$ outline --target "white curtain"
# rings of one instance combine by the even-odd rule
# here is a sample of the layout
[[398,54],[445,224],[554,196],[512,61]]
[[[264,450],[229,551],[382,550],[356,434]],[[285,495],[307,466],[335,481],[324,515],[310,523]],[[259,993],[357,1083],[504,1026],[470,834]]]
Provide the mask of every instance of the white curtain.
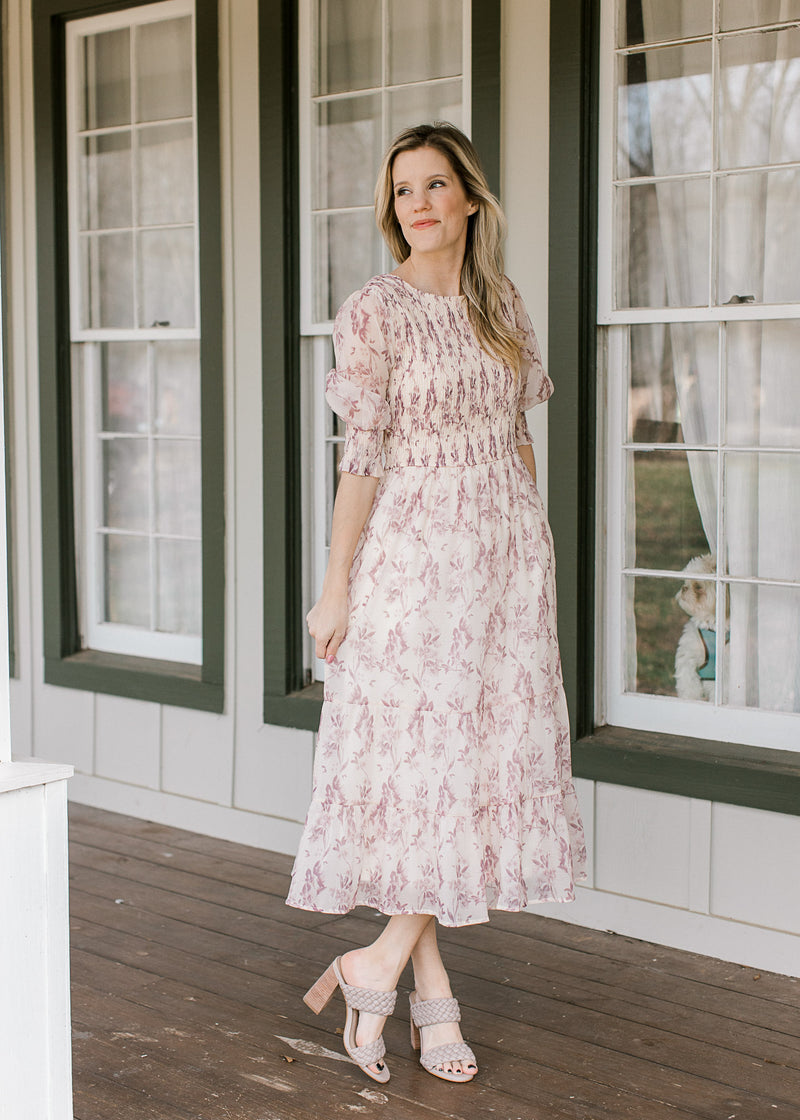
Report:
[[[726,444],[753,450],[726,454],[721,571],[731,575],[800,582],[800,521],[795,508],[800,484],[800,445],[800,320],[732,323],[726,329]],[[647,244],[660,245],[663,267],[660,291],[647,292],[650,305],[688,306],[706,303],[710,260],[719,260],[718,304],[749,296],[763,303],[799,301],[797,212],[800,176],[796,170],[722,177],[719,181],[717,254],[709,256],[708,180],[656,184],[656,213]],[[799,159],[800,31],[780,36],[759,34],[721,41],[720,157],[723,168],[750,167]],[[730,585],[730,645],[726,702],[771,710],[800,711],[800,587]],[[711,104],[710,72],[704,72],[696,48],[679,57],[676,49],[646,52],[647,104],[654,176],[709,168]],[[719,357],[706,332],[677,323],[670,328],[676,388],[685,442],[715,444],[719,438]],[[716,456],[688,455],[694,493],[711,552],[718,552]],[[789,4],[726,0],[728,17],[736,27],[786,18]],[[645,40],[653,41],[665,8],[658,0],[642,0]],[[762,451],[758,448],[786,448],[786,452]]]

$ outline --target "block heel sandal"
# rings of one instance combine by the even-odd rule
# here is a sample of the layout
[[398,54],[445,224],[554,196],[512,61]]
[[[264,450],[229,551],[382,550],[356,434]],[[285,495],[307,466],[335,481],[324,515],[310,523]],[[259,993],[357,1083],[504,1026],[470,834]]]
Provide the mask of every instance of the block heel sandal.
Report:
[[[432,1075],[451,1082],[464,1082],[472,1080],[477,1070],[477,1062],[474,1053],[464,1041],[436,1046],[421,1053],[420,1064]],[[441,1023],[459,1023],[461,1018],[458,1002],[453,998],[440,998],[423,1001],[419,999],[416,992],[411,992],[410,997],[410,1024],[412,1049],[421,1050],[421,1035],[420,1028]],[[435,1068],[446,1063],[456,1061],[464,1065],[473,1064],[476,1068],[474,1072],[455,1073]]]
[[359,1014],[363,1012],[386,1016],[393,1012],[397,993],[360,988],[347,984],[344,980],[341,969],[341,957],[338,957],[303,997],[305,1003],[315,1014],[319,1014],[329,1002],[338,987],[341,991],[346,1005],[346,1016],[343,1037],[344,1048],[350,1057],[370,1078],[381,1083],[387,1082],[391,1076],[386,1064],[376,1073],[367,1067],[381,1063],[386,1051],[382,1035],[378,1039],[357,1047],[355,1040]]

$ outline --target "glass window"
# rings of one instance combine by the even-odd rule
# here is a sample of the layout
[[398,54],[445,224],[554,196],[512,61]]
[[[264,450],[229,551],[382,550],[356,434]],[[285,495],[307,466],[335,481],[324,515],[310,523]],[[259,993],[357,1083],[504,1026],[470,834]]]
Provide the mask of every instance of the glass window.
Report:
[[200,336],[198,306],[196,200],[197,196],[193,4],[187,0],[168,1],[72,21],[67,23],[68,184],[71,327],[75,442],[77,547],[82,644],[87,648],[201,664]]
[[604,606],[605,722],[773,747],[800,749],[800,524],[791,511],[800,487],[800,278],[795,264],[800,248],[796,216],[800,202],[800,132],[796,107],[800,93],[800,36],[789,4],[733,2],[665,6],[653,0],[619,0],[605,4],[600,199],[599,321],[605,329],[605,374],[608,380],[606,582]]
[[[373,189],[381,157],[393,136],[409,125],[445,119],[468,131],[470,122],[469,75],[471,5],[469,0],[443,0],[435,5],[419,0],[389,0],[381,5],[368,0],[302,0],[300,111],[301,129],[301,327],[304,337],[301,361],[304,392],[313,417],[314,447],[307,456],[306,499],[312,510],[313,559],[305,595],[311,602],[320,589],[327,556],[329,526],[344,435],[343,426],[324,403],[325,378],[334,361],[330,337],[333,319],[341,303],[371,277],[394,267],[374,220]],[[307,665],[314,664],[312,644],[308,644]],[[321,677],[323,665],[311,670]]]

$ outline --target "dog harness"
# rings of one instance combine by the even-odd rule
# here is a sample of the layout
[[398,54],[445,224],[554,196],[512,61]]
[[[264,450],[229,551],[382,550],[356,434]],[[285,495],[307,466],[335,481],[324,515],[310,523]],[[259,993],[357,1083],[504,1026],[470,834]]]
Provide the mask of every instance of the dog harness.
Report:
[[705,680],[716,680],[716,631],[708,629],[699,628],[698,632],[703,643],[706,655],[705,660],[697,669],[697,673],[700,679]]

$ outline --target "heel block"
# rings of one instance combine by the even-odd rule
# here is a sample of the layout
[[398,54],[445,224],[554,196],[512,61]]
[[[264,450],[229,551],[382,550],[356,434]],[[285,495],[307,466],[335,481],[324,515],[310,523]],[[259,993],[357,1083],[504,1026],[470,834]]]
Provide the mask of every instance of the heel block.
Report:
[[306,993],[303,998],[304,1002],[315,1014],[319,1014],[327,1005],[338,987],[338,980],[333,963]]

